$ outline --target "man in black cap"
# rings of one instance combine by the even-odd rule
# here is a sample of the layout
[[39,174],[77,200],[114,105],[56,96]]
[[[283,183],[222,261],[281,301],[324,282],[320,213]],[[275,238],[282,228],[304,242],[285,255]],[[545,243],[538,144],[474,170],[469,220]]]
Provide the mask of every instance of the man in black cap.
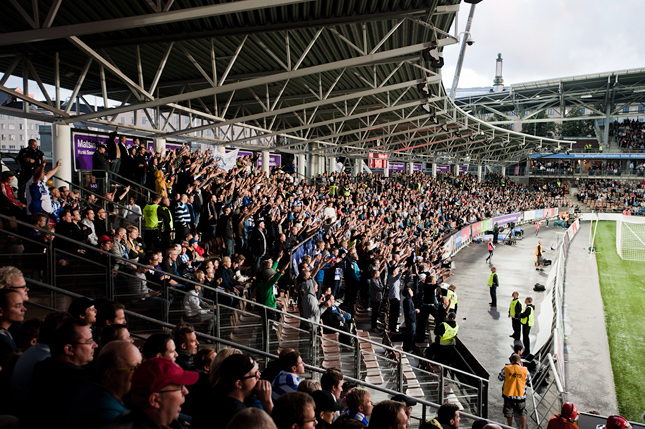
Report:
[[102,144],[98,144],[97,149],[94,153],[92,157],[92,170],[107,171],[109,168],[109,163],[107,158],[105,154],[106,152],[106,147]]
[[399,402],[404,403],[406,407],[406,413],[408,420],[410,419],[413,407],[417,405],[417,401],[412,398],[407,396],[403,394],[397,394],[392,397],[391,400]]
[[220,367],[221,378],[210,395],[206,399],[205,406],[199,407],[193,418],[192,425],[194,429],[213,428],[225,428],[234,415],[248,407],[243,402],[253,394],[257,394],[259,400],[264,410],[271,414],[273,407],[273,403],[271,399],[271,386],[268,381],[260,379],[261,374],[256,363],[251,356],[244,354],[235,354],[225,358]]
[[314,399],[315,405],[316,418],[318,422],[317,429],[324,429],[331,428],[335,412],[344,410],[341,402],[336,402],[330,391],[316,390],[309,395]]
[[74,318],[82,319],[89,325],[93,325],[96,323],[96,319],[97,311],[94,304],[94,301],[89,298],[85,297],[81,297],[74,300],[69,306],[68,311]]

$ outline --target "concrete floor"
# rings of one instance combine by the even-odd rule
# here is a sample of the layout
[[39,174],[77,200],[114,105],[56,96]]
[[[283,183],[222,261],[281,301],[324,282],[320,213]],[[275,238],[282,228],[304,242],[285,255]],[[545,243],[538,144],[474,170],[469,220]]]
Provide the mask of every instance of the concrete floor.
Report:
[[[551,316],[547,310],[540,318],[542,306],[552,306],[550,293],[532,291],[535,283],[546,284],[550,267],[546,267],[544,272],[536,271],[534,265],[534,252],[538,240],[543,239],[544,258],[554,259],[556,253],[550,250],[551,243],[555,243],[563,229],[543,226],[537,238],[533,226],[525,225],[526,236],[514,246],[503,245],[501,240],[494,253],[493,264],[497,267],[500,283],[497,293],[498,308],[489,307],[490,298],[487,283],[490,272],[489,264],[484,261],[487,255],[486,244],[473,243],[458,253],[454,259],[456,265],[455,274],[448,282],[456,285],[459,298],[458,319],[459,337],[490,374],[489,403],[489,418],[503,423],[501,390],[502,384],[497,379],[497,375],[512,353],[511,323],[507,315],[512,292],[518,290],[522,304],[527,296],[533,297],[536,310],[536,321],[531,333],[531,352],[537,351],[549,333]],[[588,240],[588,225],[584,225],[580,234],[572,241],[568,267],[565,306],[565,325],[568,352],[567,381],[570,392],[569,399],[577,403],[580,411],[595,408],[606,415],[616,412],[616,403],[605,329],[595,259],[591,259],[585,250]],[[602,395],[597,394],[601,385]]]

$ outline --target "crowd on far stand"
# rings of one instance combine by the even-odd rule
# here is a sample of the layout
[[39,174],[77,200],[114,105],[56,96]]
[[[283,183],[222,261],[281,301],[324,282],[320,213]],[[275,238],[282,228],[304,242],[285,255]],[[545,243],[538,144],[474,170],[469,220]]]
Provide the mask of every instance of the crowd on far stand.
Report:
[[[444,239],[465,226],[498,215],[562,205],[561,188],[530,189],[501,175],[489,174],[480,182],[472,175],[439,175],[436,179],[419,173],[392,176],[323,174],[313,184],[297,176],[294,167],[262,174],[254,157],[240,157],[234,165],[226,165],[213,153],[184,147],[159,154],[142,145],[126,150],[124,138],[113,132],[106,148],[99,147],[95,156],[103,167],[123,173],[141,167],[134,181],[153,191],[150,201],[137,201],[128,187],[107,190],[103,199],[80,198],[76,189],[56,188],[49,183],[62,161],[48,171],[36,145],[26,149],[19,183],[24,183],[24,193],[11,189],[12,172],[3,177],[2,212],[28,222],[32,227],[3,224],[41,249],[59,249],[55,263],[69,270],[89,262],[106,268],[129,293],[117,303],[100,295],[74,300],[69,307],[35,322],[25,321],[25,303],[29,291],[18,268],[1,278],[0,317],[3,362],[0,388],[15,398],[15,407],[5,407],[0,412],[16,414],[27,428],[54,422],[82,428],[116,423],[118,427],[180,427],[186,421],[196,428],[255,427],[336,427],[407,428],[413,401],[405,397],[373,404],[368,390],[346,385],[339,369],[328,369],[318,384],[303,379],[304,361],[297,350],[283,349],[279,360],[261,371],[255,359],[234,349],[199,348],[195,329],[213,333],[215,293],[222,290],[218,303],[233,307],[242,296],[272,308],[296,308],[309,323],[340,331],[339,341],[350,344],[357,310],[371,311],[371,330],[401,336],[404,351],[416,352],[414,344],[430,338],[429,356],[450,365],[457,332],[458,284],[443,288],[451,275],[451,257],[443,249]],[[183,322],[172,333],[156,332],[135,348],[127,328],[124,309],[148,311],[163,321],[175,303],[180,302]],[[459,428],[459,412],[452,404],[440,407],[438,421],[446,428]],[[314,248],[290,268],[292,251],[307,240],[315,240]],[[431,315],[436,323],[434,331],[427,329]],[[141,216],[141,230],[131,221]]]
[[621,148],[632,150],[645,150],[645,130],[644,123],[636,120],[625,119],[621,122],[616,121],[609,123],[609,135],[615,138]]

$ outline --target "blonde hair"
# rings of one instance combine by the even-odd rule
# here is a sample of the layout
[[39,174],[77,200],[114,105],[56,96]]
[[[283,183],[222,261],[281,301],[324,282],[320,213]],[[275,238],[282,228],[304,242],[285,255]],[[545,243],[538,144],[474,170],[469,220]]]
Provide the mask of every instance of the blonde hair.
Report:
[[346,396],[346,401],[348,409],[354,411],[358,411],[358,407],[364,405],[367,399],[371,397],[370,391],[360,387],[355,387],[348,392]]
[[209,373],[209,380],[210,384],[214,387],[219,381],[221,377],[219,369],[223,361],[228,357],[235,354],[242,354],[241,350],[234,348],[227,347],[217,352],[217,353],[211,365]]
[[298,392],[311,393],[318,390],[322,390],[322,388],[320,382],[315,380],[302,380],[299,384],[297,390]]
[[20,278],[18,277],[23,277],[23,273],[18,268],[11,266],[7,266],[0,268],[0,288],[8,288],[12,286],[15,279]]

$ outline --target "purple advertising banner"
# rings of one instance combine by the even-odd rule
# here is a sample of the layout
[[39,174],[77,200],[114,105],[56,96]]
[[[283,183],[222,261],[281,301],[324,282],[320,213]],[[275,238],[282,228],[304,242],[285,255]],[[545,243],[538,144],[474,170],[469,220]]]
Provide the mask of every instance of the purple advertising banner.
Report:
[[[279,167],[281,166],[281,155],[275,154],[269,154],[269,166],[270,168]],[[263,160],[262,156],[262,152],[258,154],[258,159],[257,164],[259,168],[261,168],[263,164],[262,160]]]
[[501,226],[505,225],[511,222],[518,222],[521,220],[522,214],[520,213],[511,213],[513,214],[509,214],[497,217],[494,218],[494,222]]
[[412,166],[412,172],[419,172],[423,171],[423,164],[419,163],[413,163]]
[[405,172],[406,168],[405,163],[399,162],[389,162],[388,169],[389,171],[404,172]]
[[466,165],[463,166],[459,166],[459,173],[461,174],[465,174],[468,170],[468,166],[464,166]]
[[437,164],[436,167],[436,172],[439,173],[449,173],[450,171],[450,167],[449,165],[445,165]]
[[[98,143],[99,144],[107,145],[108,136],[102,135],[91,135],[78,133],[74,132],[72,137],[74,150],[75,168],[79,170],[89,170],[93,169],[93,164],[92,157],[97,148]],[[166,142],[166,149],[171,150],[180,149],[183,145],[180,143],[174,143]],[[128,137],[125,144],[128,148],[134,145],[132,137]],[[148,150],[154,149],[154,143],[149,141],[147,143]]]

